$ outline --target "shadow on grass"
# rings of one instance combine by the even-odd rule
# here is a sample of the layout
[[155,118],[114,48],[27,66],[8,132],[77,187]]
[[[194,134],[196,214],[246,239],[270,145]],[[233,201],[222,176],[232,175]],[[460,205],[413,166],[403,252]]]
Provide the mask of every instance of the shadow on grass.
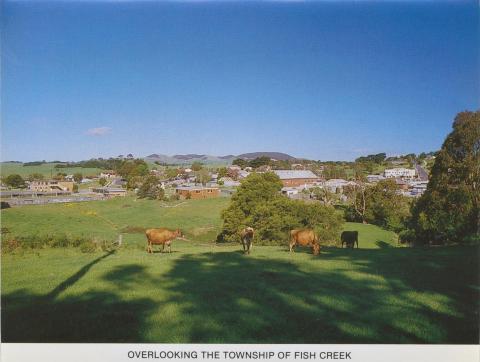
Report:
[[386,242],[381,240],[377,240],[375,243],[378,247],[383,249],[386,248],[391,248],[394,247],[390,244]]
[[[2,340],[9,342],[121,342],[206,343],[478,343],[478,248],[449,248],[426,250],[388,248],[375,250],[323,248],[319,257],[304,254],[278,258],[247,257],[238,252],[226,252],[187,254],[172,260],[170,270],[161,276],[151,272],[145,265],[134,263],[114,267],[102,274],[102,280],[110,284],[109,292],[92,290],[80,295],[61,297],[61,292],[84,275],[95,261],[88,264],[45,296],[33,295],[24,290],[2,296]],[[152,287],[162,291],[157,297],[145,298],[137,297]]]
[[[174,303],[182,309],[180,315],[189,317],[171,321],[165,327],[170,333],[187,328],[189,334],[185,342],[196,343],[457,343],[478,343],[478,291],[465,288],[464,280],[459,284],[457,276],[478,284],[478,277],[467,274],[478,269],[478,261],[471,259],[472,268],[456,267],[458,274],[453,278],[447,265],[452,262],[450,253],[422,256],[422,251],[402,249],[352,250],[329,248],[319,257],[311,256],[305,266],[286,260],[269,260],[243,257],[237,253],[191,254],[176,260],[164,286],[172,297],[165,303]],[[453,256],[455,263],[461,263],[465,252]],[[327,264],[322,269],[311,266],[317,263]],[[159,342],[167,335],[159,333]]]
[[[140,341],[143,322],[149,312],[154,306],[153,301],[143,298],[126,301],[116,293],[101,291],[89,291],[81,295],[61,297],[61,293],[76,283],[95,265],[115,252],[110,251],[87,264],[48,293],[44,295],[33,294],[23,289],[7,295],[2,295],[1,303],[2,307],[2,342],[9,342],[118,342],[131,342]],[[123,270],[110,272],[110,277],[119,283],[119,288],[125,287],[133,279],[141,278],[140,274],[144,273],[142,266],[128,266]]]

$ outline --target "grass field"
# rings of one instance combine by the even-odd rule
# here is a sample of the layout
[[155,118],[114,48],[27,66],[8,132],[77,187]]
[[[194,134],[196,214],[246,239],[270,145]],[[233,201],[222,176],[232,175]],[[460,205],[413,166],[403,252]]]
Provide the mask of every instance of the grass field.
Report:
[[94,175],[98,174],[103,170],[96,168],[84,168],[80,167],[56,169],[55,166],[58,163],[48,163],[36,166],[25,166],[21,163],[9,163],[1,162],[0,167],[1,177],[7,176],[11,174],[18,174],[23,177],[36,173],[42,174],[47,179],[55,175],[60,172],[62,173],[66,173],[67,175],[77,173],[77,172],[82,173],[83,176]]
[[[113,239],[126,227],[135,233],[125,234],[123,246],[115,251],[86,254],[76,249],[44,249],[2,256],[2,341],[14,342],[126,342],[295,343],[478,343],[479,302],[478,263],[479,247],[453,247],[422,249],[396,247],[396,235],[373,226],[347,223],[345,229],[360,231],[360,249],[323,248],[320,256],[314,257],[308,249],[299,249],[293,254],[287,253],[287,246],[267,247],[254,246],[252,256],[243,256],[238,245],[218,245],[211,243],[220,225],[220,210],[227,205],[229,199],[190,200],[175,207],[157,202],[127,198],[101,202],[24,207],[2,210],[2,227],[7,227],[11,233],[68,233]],[[145,251],[145,237],[139,228],[161,225],[176,227],[181,223],[191,241],[174,241],[171,254],[158,252],[149,255]]]
[[[227,206],[229,199],[224,197],[201,200],[188,200],[170,203],[146,200],[136,200],[133,196],[105,201],[27,206],[2,210],[2,227],[6,227],[14,235],[29,235],[65,233],[74,236],[84,236],[115,240],[119,234],[125,231],[124,240],[131,243],[140,241],[145,244],[145,237],[142,228],[162,227],[181,228],[187,236],[201,242],[214,240],[221,226],[220,212]],[[128,233],[131,229],[135,233]]]

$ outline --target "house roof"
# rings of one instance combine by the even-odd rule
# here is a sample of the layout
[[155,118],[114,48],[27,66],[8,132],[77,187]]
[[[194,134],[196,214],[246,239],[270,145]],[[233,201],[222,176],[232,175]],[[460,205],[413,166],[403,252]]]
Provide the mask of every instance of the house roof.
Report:
[[214,189],[218,189],[218,187],[212,187],[194,186],[179,186],[175,188],[177,189],[175,190],[183,190],[190,191],[199,190]]
[[286,179],[318,179],[318,175],[317,177],[312,171],[308,170],[275,170],[273,171],[281,180]]

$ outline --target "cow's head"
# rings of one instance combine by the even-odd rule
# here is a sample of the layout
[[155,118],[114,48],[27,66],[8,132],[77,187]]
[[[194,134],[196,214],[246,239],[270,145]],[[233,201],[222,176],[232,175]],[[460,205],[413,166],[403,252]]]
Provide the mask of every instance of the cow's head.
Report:
[[320,245],[318,244],[314,244],[312,250],[313,248],[313,254],[316,255],[320,254]]

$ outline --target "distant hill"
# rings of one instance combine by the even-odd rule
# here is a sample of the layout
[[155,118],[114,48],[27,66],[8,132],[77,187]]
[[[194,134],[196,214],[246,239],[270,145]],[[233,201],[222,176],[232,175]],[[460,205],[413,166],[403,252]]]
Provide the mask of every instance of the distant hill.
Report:
[[254,152],[250,153],[246,153],[236,156],[237,158],[241,158],[247,160],[256,159],[254,158],[263,157],[268,157],[272,159],[279,160],[295,160],[296,158],[287,154],[278,152]]
[[254,152],[250,153],[245,153],[237,156],[233,155],[220,156],[216,156],[201,154],[178,154],[171,156],[155,153],[145,157],[145,160],[152,162],[156,161],[167,164],[190,164],[196,161],[206,164],[230,164],[235,158],[242,158],[246,160],[250,160],[259,157],[265,156],[277,160],[294,160],[294,157],[284,153],[276,152]]
[[144,158],[147,161],[154,162],[156,161],[161,163],[170,164],[186,165],[195,162],[200,162],[204,164],[230,164],[236,157],[220,157],[202,154],[184,154],[186,155],[179,154],[171,156],[160,154],[152,154]]
[[206,159],[209,157],[205,155],[193,154],[187,154],[185,155],[177,155],[171,156],[174,158],[184,160],[201,159]]

